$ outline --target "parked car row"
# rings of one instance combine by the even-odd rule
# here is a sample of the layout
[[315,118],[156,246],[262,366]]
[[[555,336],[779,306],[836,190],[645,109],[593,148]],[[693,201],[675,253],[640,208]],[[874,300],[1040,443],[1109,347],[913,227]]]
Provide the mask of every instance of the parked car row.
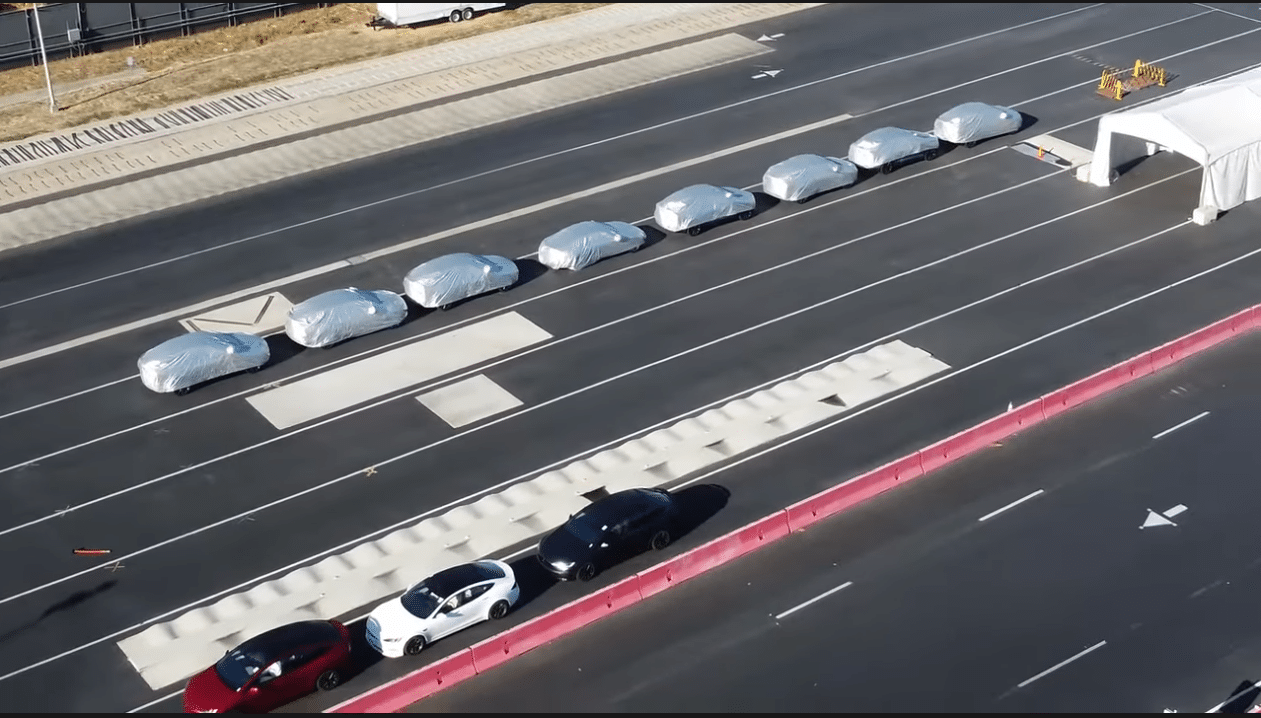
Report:
[[[337,289],[315,296],[291,308],[284,331],[296,343],[307,348],[323,348],[402,324],[409,314],[407,298],[420,307],[443,309],[464,300],[493,291],[506,291],[519,283],[519,269],[513,260],[502,256],[453,253],[424,262],[405,275],[402,295],[386,290]],[[816,195],[856,183],[860,169],[888,173],[911,162],[938,157],[942,141],[972,147],[983,140],[1020,130],[1023,120],[1021,113],[1009,108],[973,102],[956,106],[936,119],[932,134],[888,126],[871,131],[850,145],[847,158],[808,154],[795,156],[769,167],[763,177],[763,192],[782,201],[804,202]],[[143,384],[154,392],[183,394],[208,381],[244,371],[258,371],[270,361],[269,347],[263,339],[246,333],[192,332],[167,341],[146,352],[137,362]],[[640,250],[648,240],[644,229],[624,222],[583,221],[567,227],[543,239],[538,250],[538,262],[553,270],[581,270],[609,257]],[[756,214],[756,199],[751,192],[735,187],[699,184],[676,191],[656,204],[653,218],[663,230],[696,236],[709,226],[733,219],[749,220]]]
[[[269,711],[309,693],[335,689],[354,669],[352,631],[336,620],[310,620],[280,626],[243,642],[189,681],[182,696],[185,713],[230,712],[256,713]],[[435,641],[482,622],[504,619],[521,599],[521,589],[512,567],[501,560],[481,560],[449,567],[407,588],[401,595],[377,606],[366,620],[364,639],[373,650],[390,659],[417,655]],[[678,502],[670,492],[660,489],[637,488],[614,493],[590,504],[540,541],[536,555],[544,571],[559,580],[590,581],[602,570],[646,550],[665,550],[681,527]]]

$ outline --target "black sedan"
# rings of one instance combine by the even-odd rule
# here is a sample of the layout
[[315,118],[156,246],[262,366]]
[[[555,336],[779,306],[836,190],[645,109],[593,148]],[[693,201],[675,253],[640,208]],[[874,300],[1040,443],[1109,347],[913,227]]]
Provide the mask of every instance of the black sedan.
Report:
[[593,503],[543,539],[539,545],[538,558],[545,569],[560,580],[588,581],[604,569],[648,549],[661,550],[669,545],[678,514],[677,503],[668,490],[637,488],[612,494]]

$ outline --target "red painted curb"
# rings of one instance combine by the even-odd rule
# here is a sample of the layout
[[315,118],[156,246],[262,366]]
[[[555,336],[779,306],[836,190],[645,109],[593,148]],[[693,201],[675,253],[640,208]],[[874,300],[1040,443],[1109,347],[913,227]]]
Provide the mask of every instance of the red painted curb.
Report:
[[382,713],[398,711],[441,690],[461,682],[679,584],[837,514],[893,488],[927,474],[1019,432],[1256,328],[1261,318],[1261,305],[1257,305],[1060,389],[795,504],[595,593],[577,600],[325,711],[331,713]]

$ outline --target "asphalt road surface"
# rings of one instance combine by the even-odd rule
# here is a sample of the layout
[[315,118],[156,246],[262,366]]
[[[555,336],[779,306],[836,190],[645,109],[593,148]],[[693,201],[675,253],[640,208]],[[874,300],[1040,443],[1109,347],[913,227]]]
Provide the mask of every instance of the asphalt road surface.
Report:
[[[1261,558],[1254,518],[1261,491],[1255,476],[1261,453],[1255,438],[1261,338],[1250,337],[1197,358],[765,549],[413,706],[414,712],[932,712],[1125,713],[1204,712],[1246,686],[1231,708],[1251,707],[1261,673],[1261,628],[1255,614],[1261,591]],[[784,458],[763,462],[761,470],[780,472]],[[825,462],[825,448],[811,458]]]
[[[144,627],[404,522],[415,520],[623,437],[835,357],[900,337],[953,367],[946,377],[776,452],[804,474],[771,482],[738,466],[720,477],[732,493],[719,512],[705,511],[691,540],[701,541],[877,463],[1255,302],[1257,207],[1243,206],[1207,228],[1186,223],[1201,181],[1195,165],[1164,153],[1136,164],[1107,190],[1078,183],[1062,168],[1008,148],[1039,133],[1091,147],[1096,118],[1118,106],[1092,92],[1101,65],[1161,62],[1178,76],[1168,91],[1251,67],[1261,22],[1187,3],[1144,6],[1022,5],[831,6],[742,29],[748,37],[782,33],[767,61],[784,70],[772,79],[737,63],[572,108],[0,256],[0,560],[0,618],[10,627],[0,659],[0,700],[11,710],[104,711],[178,709],[178,686],[155,692],[142,681],[114,644]],[[274,361],[265,371],[210,384],[185,397],[152,395],[134,376],[139,354],[186,329],[164,314],[328,263],[513,211],[535,211],[277,288],[292,303],[341,286],[396,289],[411,266],[453,250],[522,257],[522,285],[327,350],[302,351],[282,336],[270,338]],[[1029,117],[1021,133],[872,178],[797,206],[762,200],[759,216],[692,237],[663,234],[646,221],[657,199],[696,181],[752,187],[768,165],[803,151],[839,155],[863,133],[888,124],[927,130],[944,109],[974,99],[1015,106]],[[281,431],[245,401],[264,389],[509,311],[516,312],[553,336],[542,344],[370,401],[344,386],[352,407]],[[645,221],[651,246],[578,273],[545,272],[529,258],[542,236],[582,219]],[[495,422],[454,429],[411,399],[423,390],[482,373],[522,402]],[[825,475],[809,475],[808,447],[820,441],[839,448]],[[342,698],[406,668],[378,663],[339,692]],[[539,206],[639,172],[649,176],[610,192]],[[853,118],[783,138],[766,138],[844,114]],[[76,547],[111,548],[108,560],[72,556]],[[544,610],[561,592],[547,591],[519,615]]]

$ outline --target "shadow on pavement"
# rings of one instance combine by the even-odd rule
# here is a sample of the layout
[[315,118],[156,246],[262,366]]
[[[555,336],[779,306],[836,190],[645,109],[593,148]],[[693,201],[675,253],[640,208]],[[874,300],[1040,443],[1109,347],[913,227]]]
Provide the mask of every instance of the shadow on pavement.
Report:
[[7,641],[34,627],[44,620],[58,613],[71,610],[99,595],[103,594],[116,586],[117,580],[109,580],[101,583],[92,589],[76,591],[65,598],[50,605],[35,619],[0,634],[0,642]]
[[682,538],[694,531],[726,507],[731,495],[730,491],[724,487],[716,484],[701,484],[671,492],[677,502],[679,511],[676,527],[675,540]]

